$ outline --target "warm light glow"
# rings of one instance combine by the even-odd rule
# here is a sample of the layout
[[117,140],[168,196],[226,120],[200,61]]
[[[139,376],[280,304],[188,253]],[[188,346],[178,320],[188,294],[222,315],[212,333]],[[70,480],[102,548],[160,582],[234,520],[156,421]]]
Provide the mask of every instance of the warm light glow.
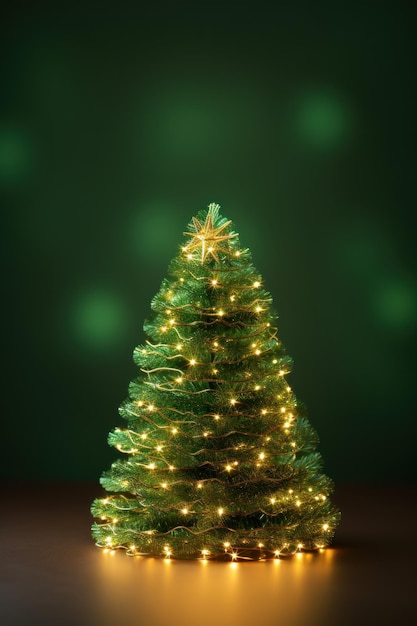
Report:
[[256,385],[255,387],[255,391],[257,391],[261,389],[261,386],[260,385]]
[[197,489],[202,489],[203,486],[201,482],[199,483],[197,483]]
[[327,523],[323,525],[323,530],[326,531],[329,529],[329,525]]
[[141,437],[143,440],[147,438],[147,434],[146,433],[142,433],[141,436]]
[[285,413],[286,411],[286,407],[281,407],[280,411],[282,412],[280,413]]
[[148,466],[148,468],[152,470],[155,469],[156,466],[155,463],[150,463]]
[[280,376],[284,376],[285,372],[284,370],[280,370],[279,373]]
[[167,489],[168,485],[166,482],[162,482],[164,483],[161,483],[161,487],[164,489]]
[[180,384],[183,382],[183,378],[182,377],[178,377],[177,379],[176,377],[176,382]]
[[258,288],[260,285],[261,284],[260,281],[256,281],[253,283],[253,287]]
[[142,407],[144,403],[142,402],[144,401],[139,400],[137,403],[138,407]]
[[174,319],[170,319],[169,322],[169,324],[172,326],[176,324],[174,323],[176,323]]
[[236,404],[237,400],[233,398],[230,400],[230,404],[234,406]]
[[181,350],[182,349],[182,345],[181,344],[177,344],[176,347],[177,350]]
[[181,512],[185,515],[189,514],[188,513],[188,510],[185,506],[182,510],[181,508]]
[[215,279],[214,278],[211,282],[211,283],[213,286],[217,285],[218,281]]
[[162,445],[158,445],[156,448],[157,451],[159,452],[163,450],[163,446]]
[[276,499],[275,497],[271,497],[270,500],[271,504],[275,504],[276,500]]
[[207,431],[203,433],[204,438],[205,437],[208,437],[209,433]]
[[231,295],[230,297],[230,301],[233,302],[235,301],[236,297],[235,295]]
[[177,434],[178,432],[177,428],[172,428],[171,432],[173,433],[171,434]]
[[218,316],[221,317],[224,315],[224,311],[223,310],[219,310],[218,312]]
[[260,460],[264,460],[265,458],[265,452],[264,454],[263,452],[259,454],[259,458]]
[[258,312],[258,313],[262,311],[262,308],[259,306],[256,307],[256,312]]
[[267,409],[262,409],[261,412],[262,415],[266,415],[267,413]]
[[175,469],[173,465],[169,465],[169,470],[172,471]]
[[224,511],[225,510],[221,507],[219,507],[217,511],[217,512],[219,516],[223,515]]
[[194,359],[190,359],[189,363],[192,367],[193,366],[196,364],[196,360]]
[[264,544],[262,543],[258,543],[258,547],[260,548],[264,547]]
[[239,257],[241,253],[238,249],[236,252],[235,250],[235,256],[238,257]]
[[226,464],[226,468],[225,466],[226,471],[230,472],[233,468],[232,467],[229,463],[227,466]]
[[214,414],[214,419],[217,420],[221,419],[220,418],[220,417],[217,413],[215,416]]
[[230,547],[230,543],[228,542],[224,542],[224,544],[223,544],[226,549]]
[[148,406],[148,411],[152,412],[154,409],[155,408],[154,405],[153,406],[152,404]]
[[255,352],[256,355],[260,355],[261,353],[261,352],[258,348]]

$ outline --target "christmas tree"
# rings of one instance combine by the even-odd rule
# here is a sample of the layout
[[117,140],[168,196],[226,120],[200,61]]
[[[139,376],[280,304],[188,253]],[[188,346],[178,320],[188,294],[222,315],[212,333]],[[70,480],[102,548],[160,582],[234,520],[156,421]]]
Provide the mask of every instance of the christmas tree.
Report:
[[152,301],[152,315],[144,325],[147,341],[134,349],[134,360],[140,369],[139,375],[130,383],[128,398],[119,409],[128,426],[111,431],[108,440],[122,455],[101,478],[101,484],[108,493],[93,502],[92,512],[97,521],[91,529],[97,545],[106,549],[124,548],[130,556],[139,554],[181,558],[200,558],[255,559],[290,555],[299,550],[313,550],[326,547],[332,540],[340,515],[329,499],[333,483],[322,471],[322,457],[317,451],[318,437],[286,380],[291,368],[291,361],[277,335],[276,319],[270,294],[264,289],[261,277],[253,264],[249,250],[242,248],[230,221],[221,216],[217,203],[193,218],[185,235],[187,239],[169,266],[169,275]]

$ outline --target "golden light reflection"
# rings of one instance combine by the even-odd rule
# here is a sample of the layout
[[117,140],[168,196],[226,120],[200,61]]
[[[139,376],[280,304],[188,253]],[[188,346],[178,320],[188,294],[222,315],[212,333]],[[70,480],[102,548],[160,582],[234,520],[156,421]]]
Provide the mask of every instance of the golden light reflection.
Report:
[[[329,623],[329,593],[337,572],[335,566],[338,562],[339,551],[333,547],[313,552],[298,551],[294,558],[279,557],[266,561],[212,561],[209,554],[192,561],[176,560],[172,554],[165,558],[153,558],[138,556],[127,559],[123,551],[109,549],[107,553],[101,550],[94,554],[93,565],[97,571],[92,572],[97,583],[97,595],[92,622],[107,626],[120,622],[122,606],[124,622],[133,624],[139,615],[142,623],[167,624],[172,623],[173,616],[180,610],[182,624],[196,623],[197,614],[199,626],[213,626],[213,616],[222,616],[220,623],[259,624],[266,626],[290,623],[305,624],[317,626]],[[233,545],[224,546],[231,556]],[[170,545],[166,543],[166,553],[170,551]],[[164,598],[160,603],[156,598]]]

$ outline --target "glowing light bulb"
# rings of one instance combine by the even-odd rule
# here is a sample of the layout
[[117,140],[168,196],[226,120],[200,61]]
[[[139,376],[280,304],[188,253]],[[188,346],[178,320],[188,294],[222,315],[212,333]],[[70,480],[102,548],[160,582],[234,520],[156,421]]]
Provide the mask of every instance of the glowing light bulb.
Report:
[[258,288],[260,285],[260,281],[256,281],[253,283],[253,287],[255,288]]
[[234,552],[231,554],[232,560],[236,560],[238,556],[239,555],[235,552]]
[[261,412],[262,415],[266,415],[267,413],[267,409],[262,409]]
[[256,355],[260,355],[261,353],[261,352],[258,348],[255,352]]
[[180,282],[184,282],[184,278],[181,277],[180,280]]
[[298,543],[297,545],[297,549],[300,550],[303,548],[303,544],[302,543]]
[[183,378],[181,377],[177,377],[176,380],[177,383],[181,384],[183,382]]
[[106,542],[108,545],[112,545],[112,537],[108,536],[107,538],[106,536]]
[[148,466],[148,468],[152,470],[155,469],[156,466],[155,463],[150,463]]
[[230,400],[230,404],[233,406],[236,404],[237,400],[233,398]]
[[276,499],[275,497],[271,497],[270,499],[270,503],[273,504],[275,504],[276,500]]
[[218,316],[220,317],[224,316],[224,312],[223,310],[219,310],[218,312]]
[[119,450],[121,450],[122,447],[120,443],[116,445],[116,448]]
[[157,451],[159,452],[163,450],[163,446],[162,445],[158,445],[156,448]]
[[202,489],[203,486],[201,482],[199,483],[197,483],[197,489]]
[[167,489],[168,485],[166,482],[162,482],[164,483],[161,483],[161,487],[164,489]]
[[260,385],[256,385],[255,388],[256,392],[257,391],[261,389],[261,386]]
[[225,466],[226,471],[230,472],[233,468],[231,468],[233,467],[229,464]]
[[296,500],[296,506],[299,507],[301,506],[301,504],[300,500]]
[[148,411],[152,412],[154,409],[155,408],[154,405],[150,404],[148,407]]
[[196,364],[196,360],[192,358],[193,359],[190,359],[189,363],[192,367],[193,366]]
[[257,344],[255,342],[251,344],[251,347],[255,348]]
[[286,407],[281,407],[280,411],[282,412],[280,413],[285,413],[286,411]]
[[264,460],[265,458],[265,453],[261,452],[259,455],[259,459],[261,460]]
[[236,257],[239,257],[241,253],[238,249],[237,251],[234,252],[236,253],[234,253]]
[[102,502],[104,505],[107,505],[109,501],[107,498],[105,499],[103,499]]
[[230,547],[230,542],[224,542],[224,543],[223,545],[226,549]]
[[213,279],[211,282],[211,283],[213,286],[217,285],[218,282],[217,279]]
[[174,323],[176,323],[174,319],[170,319],[169,322],[169,324],[172,326],[176,324]]
[[223,515],[224,511],[225,510],[221,507],[220,506],[217,510],[218,515],[221,516]]
[[277,359],[273,359],[272,363],[275,364],[277,364]]
[[188,514],[188,510],[185,506],[181,511],[184,515],[187,515]]
[[137,403],[138,408],[139,407],[142,407],[144,403],[142,402],[144,401],[139,400]]
[[178,432],[177,428],[172,428],[171,432],[173,433],[171,434],[177,434]]
[[182,349],[182,345],[180,344],[178,344],[175,346],[177,350],[181,350]]
[[141,437],[143,440],[147,438],[147,434],[146,433],[142,433],[141,436]]
[[208,437],[209,433],[207,431],[203,433],[204,438],[205,437]]
[[191,253],[187,255],[187,257],[190,261],[193,257]]
[[114,524],[118,523],[118,519],[117,518],[113,518],[113,522]]
[[201,552],[203,557],[205,557],[209,555],[210,553],[211,552],[207,549],[202,549]]
[[230,301],[233,302],[235,301],[236,297],[235,295],[231,295],[230,297]]
[[257,306],[255,310],[257,311],[255,312],[259,312],[258,313],[262,311],[262,308],[259,306]]
[[326,531],[329,529],[329,525],[326,523],[327,524],[323,524],[323,530]]
[[284,376],[285,372],[284,370],[279,370],[279,376]]
[[173,465],[169,465],[169,470],[172,471],[175,469]]
[[130,545],[129,547],[131,551],[135,551],[136,550],[136,546],[134,545]]
[[258,543],[258,547],[260,548],[264,547],[264,544],[262,543]]
[[168,329],[166,326],[162,326],[161,329],[160,329],[162,333],[165,333]]

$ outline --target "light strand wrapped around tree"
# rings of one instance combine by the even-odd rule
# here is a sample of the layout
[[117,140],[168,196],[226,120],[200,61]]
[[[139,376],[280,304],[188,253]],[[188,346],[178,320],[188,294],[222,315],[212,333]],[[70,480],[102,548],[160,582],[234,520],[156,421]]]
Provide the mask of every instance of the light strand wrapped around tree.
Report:
[[230,222],[220,215],[218,205],[212,204],[193,218],[186,233],[187,240],[170,264],[169,275],[152,301],[153,314],[145,324],[146,342],[134,349],[134,360],[141,371],[129,386],[129,397],[119,409],[128,426],[110,432],[109,441],[122,455],[101,478],[101,484],[108,493],[93,502],[92,513],[97,520],[91,529],[97,545],[106,549],[124,548],[129,555],[146,555],[182,558],[254,559],[292,555],[298,550],[314,550],[326,547],[332,540],[340,515],[328,499],[333,487],[332,481],[322,472],[322,457],[317,451],[318,438],[286,379],[292,364],[277,335],[276,319],[270,294],[264,289],[261,277],[253,265],[249,250],[242,248]]

